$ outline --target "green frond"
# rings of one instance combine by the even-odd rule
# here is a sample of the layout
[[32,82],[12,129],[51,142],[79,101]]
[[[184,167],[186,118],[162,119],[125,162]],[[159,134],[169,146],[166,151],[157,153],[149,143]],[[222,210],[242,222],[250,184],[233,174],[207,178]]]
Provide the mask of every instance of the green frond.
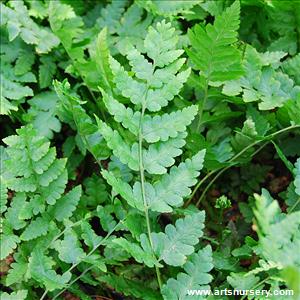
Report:
[[81,236],[84,241],[85,244],[91,249],[92,249],[97,246],[102,239],[102,237],[97,235],[94,231],[91,226],[88,222],[84,221],[83,223],[82,221],[81,228],[82,232]]
[[[192,105],[182,109],[182,110],[175,111],[169,114],[157,115],[153,117],[149,115],[144,116],[142,122],[143,123],[142,130],[143,138],[149,143],[154,143],[160,141],[166,141],[170,138],[176,138],[179,132],[184,132],[186,128],[192,121],[196,115],[198,110],[197,105]],[[116,121],[122,123],[123,126],[136,136],[138,135],[139,126],[141,115],[139,111],[135,112],[129,107],[127,107],[103,91],[102,90],[103,100],[110,114],[113,115]]]
[[182,266],[186,261],[188,256],[194,252],[194,247],[192,247],[198,243],[200,237],[202,237],[203,233],[205,215],[204,211],[194,213],[176,221],[175,226],[170,224],[166,226],[165,233],[151,233],[152,238],[156,255],[159,257],[159,261],[164,260],[168,265],[177,266]]
[[151,288],[147,286],[144,285],[143,282],[129,279],[130,278],[125,278],[118,275],[111,274],[107,274],[107,275],[102,276],[99,278],[101,282],[103,282],[112,286],[115,290],[120,292],[127,296],[131,296],[131,295],[137,298],[138,299],[151,300],[155,300],[159,299],[160,295]]
[[81,105],[83,103],[76,94],[71,91],[69,83],[66,80],[61,83],[57,81],[54,81],[54,87],[63,107],[62,111],[71,114],[70,119],[71,117],[72,126],[77,129],[80,137],[84,146],[84,151],[89,150],[98,162],[99,160],[105,159],[109,156],[110,152],[108,148],[105,144],[103,137],[99,133],[97,126]]
[[36,130],[33,129],[32,125],[21,128],[17,130],[18,135],[8,137],[2,140],[8,145],[7,152],[9,158],[5,163],[6,167],[11,172],[12,176],[7,182],[8,187],[19,192],[32,192],[47,187],[61,175],[65,170],[66,159],[55,159],[56,154],[55,149],[50,148],[50,143],[44,138],[36,135]]
[[64,239],[60,241],[56,241],[54,246],[57,251],[58,251],[60,260],[65,262],[67,263],[74,264],[81,260],[85,257],[85,254],[81,247],[76,234],[72,229],[70,229],[66,231],[64,235]]
[[0,294],[1,299],[4,300],[23,300],[27,299],[28,290],[22,290],[22,289],[15,292],[13,292],[9,294],[5,292]]
[[36,238],[43,235],[46,235],[48,230],[49,224],[49,220],[46,220],[48,219],[41,217],[39,217],[34,220],[33,219],[23,232],[20,237],[22,241],[28,241]]
[[186,197],[191,193],[190,187],[196,183],[196,179],[199,175],[199,171],[202,169],[205,155],[205,150],[202,150],[197,154],[190,159],[188,159],[177,166],[174,166],[171,168],[169,173],[163,175],[160,180],[153,185],[155,192],[155,197],[149,199],[149,206],[151,210],[155,211],[164,212],[168,212],[172,211],[172,207],[178,207],[182,205],[184,197]]
[[141,246],[137,245],[139,244],[129,242],[129,241],[124,238],[118,238],[113,240],[113,243],[117,244],[118,246],[122,248],[132,256],[137,262],[142,263],[143,263],[149,267],[153,267],[155,265],[159,265],[156,259],[150,249],[146,247],[144,250]]
[[[188,260],[183,267],[185,273],[180,272],[175,280],[174,278],[168,279],[167,283],[163,286],[162,293],[165,300],[182,300],[189,299],[191,296],[187,294],[187,290],[210,290],[209,284],[213,278],[209,273],[213,267],[212,250],[210,246],[206,246],[206,247],[191,255]],[[197,299],[204,299],[206,298],[198,295]]]
[[151,0],[149,1],[137,0],[137,4],[142,7],[149,11],[155,15],[163,16],[165,17],[169,17],[174,16],[178,14],[188,14],[192,13],[191,10],[194,6],[201,3],[203,1],[199,0],[178,0],[170,2],[162,1],[155,1]]
[[298,85],[300,85],[300,76],[298,71],[300,68],[300,53],[297,54],[297,55],[292,58],[288,59],[283,62],[282,67],[283,71],[290,77],[294,79],[295,83]]
[[241,53],[233,44],[237,42],[239,25],[240,23],[240,5],[238,0],[237,0],[220,15],[216,17],[213,25],[209,24],[204,28],[199,25],[195,25],[193,29],[188,32],[189,37],[193,50],[187,49],[187,52],[195,66],[209,81],[224,81],[238,78],[244,73],[241,64]]
[[1,3],[1,25],[5,25],[7,28],[9,36],[9,40],[12,41],[18,36],[22,38],[25,43],[30,44],[35,44],[37,53],[47,53],[53,48],[59,45],[59,39],[51,32],[36,24],[30,17],[27,8],[22,1],[10,1],[9,3],[11,7],[6,6]]
[[[273,67],[274,59],[270,59],[271,54],[269,51],[267,56],[269,59],[266,59],[266,53],[259,53],[252,46],[247,45],[243,61],[243,67],[245,71],[245,75],[240,78],[240,79],[227,82],[224,86],[223,93],[230,96],[234,96],[242,93],[243,102],[259,102],[258,106],[260,110],[270,110],[278,107],[282,107],[289,99],[296,99],[300,92],[300,88],[298,86],[294,86],[294,82],[285,74]],[[274,63],[278,63],[277,58]]]
[[29,261],[28,270],[30,275],[33,279],[42,284],[50,291],[63,288],[67,282],[71,279],[71,273],[67,272],[62,275],[57,274],[52,268],[54,263],[52,259],[44,255],[40,249],[36,248],[32,251]]
[[78,204],[81,196],[82,190],[81,186],[80,185],[75,187],[60,199],[57,201],[53,208],[54,210],[54,216],[58,221],[62,221],[65,219],[70,217]]
[[136,198],[134,194],[133,195],[133,190],[129,184],[118,178],[114,176],[112,172],[109,172],[105,170],[104,169],[101,173],[102,175],[113,189],[116,194],[120,194],[127,202],[130,206],[134,207],[142,211],[144,210],[143,202],[142,202],[141,198]]
[[175,162],[174,158],[182,154],[181,148],[185,145],[185,139],[187,135],[186,131],[178,134],[177,138],[171,138],[165,142],[159,142],[155,144],[151,144],[148,149],[143,151],[143,161],[145,169],[148,173],[153,174],[163,174],[167,172],[167,168],[173,165]]
[[155,28],[151,27],[150,28],[144,42],[145,50],[146,54],[153,60],[153,63],[148,62],[146,58],[136,49],[132,46],[126,55],[133,72],[137,79],[132,76],[122,67],[118,61],[110,56],[110,66],[114,76],[114,80],[118,93],[129,99],[134,104],[139,104],[146,103],[146,108],[150,111],[158,111],[163,107],[167,105],[180,91],[190,74],[190,69],[179,71],[186,59],[179,59],[183,52],[176,47],[178,38],[175,33],[175,29],[171,27],[170,23],[160,22]]
[[0,258],[1,260],[4,259],[17,248],[17,244],[20,242],[20,238],[16,235],[12,234],[1,234],[0,237],[0,246],[1,248],[0,255],[1,253]]

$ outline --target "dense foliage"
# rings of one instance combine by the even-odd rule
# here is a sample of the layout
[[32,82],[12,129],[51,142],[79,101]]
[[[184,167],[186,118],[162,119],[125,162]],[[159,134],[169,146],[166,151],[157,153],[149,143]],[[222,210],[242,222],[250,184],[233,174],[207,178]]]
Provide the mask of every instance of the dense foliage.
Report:
[[[12,0],[1,2],[1,201],[1,300],[90,299],[234,299],[233,295],[188,296],[188,290],[293,290],[293,299],[300,299],[300,30],[300,6],[298,1],[260,0],[188,0],[184,1],[122,0],[103,1],[65,0]],[[266,299],[264,295],[240,297],[246,299]],[[285,299],[287,296],[271,296],[267,299]]]

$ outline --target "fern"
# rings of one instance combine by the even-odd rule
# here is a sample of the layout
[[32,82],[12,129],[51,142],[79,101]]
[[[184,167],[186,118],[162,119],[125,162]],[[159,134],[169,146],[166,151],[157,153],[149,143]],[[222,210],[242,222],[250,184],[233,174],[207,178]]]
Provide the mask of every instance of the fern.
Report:
[[224,81],[239,78],[243,73],[241,65],[241,53],[232,44],[237,43],[237,32],[239,28],[239,22],[240,6],[239,1],[235,1],[232,6],[226,9],[221,15],[216,17],[214,24],[215,25],[207,24],[205,30],[200,25],[196,25],[193,30],[189,30],[189,36],[193,50],[187,50],[188,55],[190,56],[195,66],[208,81]]
[[165,17],[169,17],[178,14],[187,14],[192,13],[191,10],[194,6],[201,3],[201,1],[195,0],[197,1],[191,0],[193,1],[187,0],[189,1],[179,1],[167,3],[168,2],[159,2],[150,0],[148,1],[144,1],[138,0],[137,2],[139,6],[143,7],[147,10],[151,12],[155,15],[160,15]]
[[223,89],[223,93],[227,95],[232,96],[242,93],[243,101],[247,102],[259,102],[258,106],[260,110],[268,110],[283,106],[289,99],[295,99],[299,93],[300,89],[299,86],[294,86],[294,82],[285,74],[278,70],[273,66],[279,63],[280,58],[282,58],[282,53],[277,54],[268,52],[263,54],[259,53],[253,48],[251,46],[247,46],[243,63],[246,76],[245,75],[240,79],[226,83]]
[[30,104],[30,108],[28,110],[26,115],[24,115],[24,120],[28,123],[32,123],[33,127],[38,131],[38,135],[47,137],[51,139],[53,136],[54,132],[60,132],[61,128],[61,122],[57,119],[58,109],[57,110],[58,103],[58,99],[57,95],[53,92],[43,92],[45,93],[38,94],[31,98],[27,103]]
[[[279,206],[277,201],[273,200],[269,193],[264,189],[262,195],[255,195],[256,205],[254,212],[256,218],[258,237],[259,235],[259,244],[255,251],[261,256],[260,267],[256,271],[254,270],[250,273],[258,273],[264,271],[268,271],[268,269],[275,269],[279,275],[281,270],[292,266],[299,275],[300,273],[300,267],[299,258],[297,254],[297,249],[299,248],[300,238],[299,234],[300,218],[300,211],[292,212],[288,215],[281,214]],[[271,267],[266,267],[265,265],[269,266]],[[276,283],[276,278],[274,278],[274,279]]]
[[296,84],[299,85],[300,85],[300,79],[299,74],[297,71],[300,67],[300,54],[298,54],[295,56],[287,60],[282,64],[282,68],[284,72],[288,74],[291,78],[293,78]]
[[144,19],[144,10],[135,3],[133,3],[125,12],[125,8],[129,2],[125,1],[111,1],[103,10],[100,17],[96,20],[96,27],[100,30],[105,27],[108,29],[108,33],[113,36],[109,37],[109,42],[112,46],[112,53],[119,52],[125,55],[133,44],[138,50],[143,51],[144,47],[143,42],[147,32],[147,28],[152,24],[153,18],[151,14],[148,14]]
[[[44,138],[37,136],[35,131],[30,125],[17,130],[18,135],[8,137],[3,140],[8,146],[6,150],[8,158],[5,162],[5,168],[8,172],[7,187],[16,192],[14,200],[5,215],[5,223],[8,229],[2,237],[4,250],[0,252],[5,257],[15,249],[20,240],[27,241],[35,239],[41,236],[46,235],[51,226],[51,218],[48,213],[53,213],[56,219],[60,221],[71,216],[79,200],[81,193],[80,186],[75,188],[66,195],[62,197],[67,181],[67,174],[64,168],[66,163],[66,159],[56,159],[56,153],[55,148],[50,148],[50,143]],[[13,231],[24,228],[19,240]]]
[[71,273],[64,273],[64,275],[60,275],[50,268],[53,266],[53,260],[43,254],[40,249],[35,249],[32,253],[31,257],[29,259],[29,271],[32,277],[38,282],[42,283],[47,286],[50,291],[56,289],[61,288],[69,281],[71,277]]
[[209,245],[205,247],[205,248],[191,255],[188,261],[184,265],[183,267],[186,273],[180,273],[177,275],[177,279],[169,279],[163,287],[162,292],[165,299],[187,299],[191,297],[187,294],[187,290],[210,290],[208,285],[212,280],[212,276],[207,273],[213,268],[212,257],[212,251]]
[[87,148],[91,152],[97,161],[106,158],[110,152],[104,143],[103,137],[99,133],[97,127],[81,105],[83,103],[76,94],[71,91],[69,83],[65,80],[62,84],[54,80],[54,86],[57,94],[62,104],[60,111],[61,119],[70,124],[73,128],[78,130],[77,138],[80,139],[82,146],[82,152],[85,154]]
[[27,296],[28,292],[29,291],[23,290],[19,290],[19,291],[11,293],[12,294],[9,294],[5,292],[0,294],[1,298],[1,299],[6,300],[25,300]]
[[[185,59],[180,58],[182,51],[176,48],[176,38],[170,24],[163,22],[157,24],[156,28],[150,28],[144,42],[146,54],[154,61],[150,62],[133,45],[127,55],[132,71],[132,76],[113,57],[109,58],[110,67],[114,76],[113,80],[116,88],[112,90],[101,90],[105,105],[116,121],[120,123],[135,136],[136,142],[127,141],[122,136],[122,131],[115,130],[97,118],[97,122],[99,130],[116,157],[134,171],[140,171],[140,181],[136,181],[132,186],[114,175],[111,171],[103,170],[102,174],[116,193],[126,200],[129,205],[145,213],[148,235],[141,234],[139,238],[140,244],[121,238],[113,240],[137,261],[151,267],[155,266],[157,273],[159,286],[161,286],[159,274],[160,261],[165,261],[168,265],[182,266],[186,260],[186,256],[192,254],[194,250],[193,245],[198,244],[198,239],[202,234],[204,214],[200,213],[189,216],[177,221],[175,225],[168,225],[165,233],[151,233],[151,225],[149,221],[149,215],[152,211],[163,212],[172,212],[173,208],[181,206],[184,198],[190,194],[190,187],[196,183],[195,179],[203,165],[205,151],[201,151],[192,158],[185,161],[178,166],[173,166],[168,174],[167,169],[175,163],[174,158],[182,153],[181,147],[185,144],[186,128],[191,122],[197,111],[194,105],[172,113],[150,114],[159,111],[179,93],[183,83],[187,80],[190,69],[180,71]],[[154,173],[162,176],[153,183],[145,181],[145,173],[149,176]],[[127,97],[134,106],[126,106],[117,100],[120,96]],[[192,232],[188,229],[193,222],[198,224]],[[148,142],[147,149],[142,143]],[[156,124],[164,126],[159,128]]]
[[28,44],[32,44],[36,45],[36,51],[39,53],[46,53],[59,44],[59,39],[52,33],[36,24],[30,17],[27,9],[23,1],[9,1],[9,5],[13,8],[11,8],[1,3],[1,25],[5,25],[7,28],[9,36],[9,40],[12,41],[19,36],[23,39],[24,42]]
[[[33,96],[33,90],[26,84],[29,83],[36,82],[36,78],[34,74],[29,71],[34,61],[32,50],[19,39],[17,39],[10,43],[8,41],[5,34],[4,35],[1,30],[1,92],[1,99],[0,114],[5,115],[9,114],[13,111],[17,111],[20,103],[24,102],[25,97],[29,96]],[[26,58],[25,63],[20,61],[22,53],[22,51]]]
[[[167,225],[165,229],[165,234],[161,233],[152,233],[152,238],[155,252],[160,260],[164,260],[167,264],[175,266],[182,266],[186,261],[187,255],[194,253],[194,245],[198,244],[198,239],[202,236],[202,232],[205,215],[204,212],[199,212],[189,216],[189,215],[182,219],[178,219],[175,224],[175,226],[171,225]],[[195,224],[192,226],[190,225]]]

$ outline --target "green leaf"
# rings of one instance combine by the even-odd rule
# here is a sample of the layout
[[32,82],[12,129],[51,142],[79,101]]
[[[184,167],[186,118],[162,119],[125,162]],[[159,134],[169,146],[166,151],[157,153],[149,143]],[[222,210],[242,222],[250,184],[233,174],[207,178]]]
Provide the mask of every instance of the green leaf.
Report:
[[48,230],[49,225],[49,221],[46,219],[42,217],[39,217],[34,220],[32,220],[21,235],[21,237],[20,235],[21,240],[28,241],[36,238],[43,235],[46,235]]
[[270,110],[278,107],[282,107],[289,99],[295,99],[299,93],[300,87],[294,86],[294,82],[285,74],[271,66],[271,62],[264,60],[264,53],[258,53],[255,48],[248,45],[246,48],[243,64],[245,75],[239,79],[226,83],[223,89],[223,93],[230,96],[235,96],[242,92],[243,102],[259,102],[258,106],[260,110]]
[[26,277],[26,273],[27,271],[28,265],[26,262],[22,261],[17,261],[19,262],[12,263],[8,272],[6,279],[6,285],[10,286],[11,285],[22,282]]
[[15,292],[11,292],[13,293],[9,294],[5,292],[0,294],[1,299],[4,300],[23,300],[27,299],[27,297],[28,291],[26,290],[22,290],[22,289]]
[[201,1],[199,0],[178,0],[170,3],[161,1],[146,1],[138,0],[137,3],[144,8],[149,11],[156,15],[161,15],[167,17],[168,17],[180,14],[187,14],[192,13],[191,9],[196,5],[201,3]]
[[54,132],[60,132],[61,128],[61,124],[56,116],[58,112],[57,107],[59,100],[57,96],[54,92],[45,92],[36,95],[29,100],[30,108],[27,113],[25,117],[25,121],[32,123],[34,128],[38,131],[38,135],[47,137],[52,138]]
[[72,229],[70,229],[65,232],[63,241],[57,241],[55,244],[55,249],[58,251],[60,260],[65,262],[68,263],[73,264],[77,263],[82,260],[85,256],[85,254],[81,247],[76,234]]
[[[145,186],[146,194],[146,199],[149,209],[159,212],[172,212],[172,207],[177,207],[181,206],[183,202],[183,198],[188,196],[191,192],[190,187],[196,183],[196,179],[199,175],[199,172],[202,168],[205,154],[205,150],[202,150],[190,159],[188,159],[177,166],[172,167],[169,173],[165,174],[153,185],[147,182]],[[139,203],[143,203],[140,182],[136,182],[133,187],[133,192],[135,199],[139,199]]]
[[[210,246],[206,246],[205,248],[191,255],[188,260],[183,267],[186,273],[180,273],[177,275],[177,279],[168,279],[167,283],[163,286],[162,291],[165,300],[185,299],[189,299],[191,297],[187,293],[188,290],[209,290],[210,288],[208,284],[212,281],[213,277],[207,273],[213,268],[212,257],[212,250]],[[206,299],[200,296],[196,299]]]
[[28,12],[27,8],[22,1],[11,1],[10,4],[11,8],[1,3],[1,10],[3,17],[2,25],[6,25],[9,33],[9,37],[10,41],[14,40],[19,34],[26,44],[35,44],[37,53],[45,53],[49,52],[52,48],[57,47],[59,43],[59,39],[51,32],[40,26],[31,19]]
[[113,243],[117,244],[118,246],[122,248],[130,254],[137,262],[142,263],[149,267],[153,267],[155,265],[159,265],[159,264],[150,249],[150,252],[148,248],[144,249],[137,244],[136,243],[132,243],[128,241],[124,238],[118,238],[113,240]]
[[38,282],[44,285],[47,290],[52,291],[56,289],[60,289],[64,288],[66,283],[71,279],[71,273],[67,272],[62,275],[57,274],[52,268],[53,264],[54,264],[53,260],[43,254],[39,248],[35,248],[32,252],[29,258],[29,271],[32,278]]
[[1,260],[5,258],[11,253],[13,252],[13,250],[17,248],[17,245],[20,241],[19,237],[17,235],[11,234],[1,234],[1,239],[0,237],[1,245],[0,258]]
[[66,80],[61,83],[54,81],[54,87],[59,98],[63,104],[64,109],[71,113],[71,117],[73,120],[75,127],[78,131],[78,133],[83,142],[84,146],[90,151],[97,161],[107,158],[110,153],[104,142],[104,140],[91,118],[81,106],[82,102],[76,94],[72,93],[69,84]]
[[39,66],[39,84],[41,89],[48,87],[52,84],[52,80],[57,68],[56,65],[51,56],[44,56],[46,57],[41,57],[40,60],[41,62]]
[[112,87],[113,77],[112,71],[111,71],[109,63],[109,51],[107,43],[107,29],[105,26],[98,35],[97,40],[95,56],[95,59],[96,65],[100,74],[101,74],[100,85],[103,89],[111,88]]
[[92,249],[97,246],[102,239],[102,237],[98,236],[94,231],[91,226],[87,221],[83,221],[81,225],[82,232],[81,236],[83,239],[85,244]]
[[253,289],[253,287],[255,287],[260,280],[259,277],[256,276],[252,274],[248,275],[244,273],[231,273],[230,276],[227,277],[227,280],[232,287],[236,289],[244,290]]
[[54,216],[58,221],[62,221],[67,218],[71,217],[73,212],[76,208],[76,207],[79,202],[82,193],[82,189],[80,185],[75,187],[65,195],[58,201],[56,203],[54,206]]
[[190,69],[179,72],[186,59],[177,59],[184,51],[176,49],[177,39],[174,28],[172,28],[170,23],[163,22],[157,24],[156,28],[150,27],[144,43],[145,51],[149,57],[153,60],[153,64],[149,62],[138,50],[131,46],[129,51],[127,51],[127,57],[134,73],[137,79],[132,76],[122,67],[118,61],[110,56],[110,66],[114,76],[114,81],[116,85],[118,93],[129,99],[134,104],[140,104],[145,103],[146,108],[150,111],[158,111],[165,106],[179,93],[184,83],[187,79],[190,73]]
[[192,46],[192,50],[187,49],[188,54],[198,70],[210,81],[224,81],[238,78],[244,73],[241,64],[241,52],[232,45],[237,42],[238,32],[240,22],[239,18],[240,12],[240,6],[239,1],[236,1],[219,16],[217,16],[213,25],[209,24],[204,28],[197,24],[193,29],[188,31],[189,38]]
[[151,233],[151,234],[156,255],[159,257],[159,260],[164,260],[168,265],[177,266],[182,266],[186,261],[188,256],[194,252],[194,246],[198,243],[199,239],[203,234],[202,230],[204,227],[204,221],[205,215],[204,211],[185,216],[185,217],[176,221],[175,226],[170,224],[166,226],[165,233]]
[[133,191],[130,185],[122,180],[114,176],[112,172],[109,172],[105,170],[104,169],[101,173],[102,175],[112,187],[114,191],[116,194],[120,194],[127,202],[130,206],[134,207],[142,211],[144,210],[143,202],[138,198],[134,197]]

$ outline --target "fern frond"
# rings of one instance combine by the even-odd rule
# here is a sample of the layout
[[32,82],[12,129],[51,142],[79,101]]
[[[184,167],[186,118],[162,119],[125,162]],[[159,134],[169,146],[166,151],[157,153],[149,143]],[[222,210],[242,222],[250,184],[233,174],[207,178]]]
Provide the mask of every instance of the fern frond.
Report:
[[65,219],[70,217],[75,209],[79,201],[81,196],[82,190],[81,186],[76,186],[59,200],[53,207],[54,211],[54,216],[58,221],[62,221]]
[[133,257],[134,257],[137,262],[142,263],[143,263],[149,267],[153,267],[155,265],[159,265],[156,259],[151,252],[151,250],[146,248],[147,249],[144,249],[137,244],[136,243],[132,243],[128,241],[124,238],[119,238],[112,241],[117,245],[122,248],[127,252]]
[[17,130],[18,136],[10,136],[2,140],[9,146],[7,149],[7,153],[10,159],[6,160],[6,167],[14,175],[7,182],[8,187],[19,192],[31,192],[48,187],[50,183],[56,180],[65,170],[66,159],[55,159],[55,150],[50,149],[50,143],[44,138],[36,136],[36,132],[31,125],[26,127],[23,127]]
[[29,259],[28,269],[32,278],[38,282],[46,286],[49,291],[63,288],[68,281],[70,280],[71,276],[71,272],[66,272],[62,275],[57,274],[52,268],[54,261],[50,258],[44,255],[40,249],[35,248],[32,253]]
[[34,220],[33,219],[20,236],[21,240],[28,241],[36,238],[43,235],[46,235],[48,230],[49,224],[49,220],[46,220],[48,219],[41,217],[39,217]]
[[127,202],[129,205],[143,211],[144,209],[143,203],[140,197],[138,198],[134,195],[132,187],[126,182],[114,176],[112,172],[109,172],[105,170],[102,171],[102,176],[106,179],[109,184],[113,189],[116,194],[120,194]]
[[195,66],[209,81],[224,81],[238,78],[244,73],[241,64],[241,52],[232,45],[237,42],[238,32],[240,21],[240,6],[239,1],[236,1],[219,16],[217,16],[213,25],[209,24],[204,28],[197,24],[193,29],[188,32],[189,37],[192,46],[192,50],[187,49],[187,52]]
[[[163,287],[162,292],[165,300],[181,300],[188,299],[191,297],[187,293],[187,291],[192,290],[209,290],[210,288],[208,284],[212,281],[212,276],[208,272],[212,270],[213,266],[212,254],[212,250],[210,246],[206,246],[206,247],[191,255],[188,260],[183,267],[185,273],[179,273],[176,279],[171,278],[167,282]],[[200,299],[205,299],[200,296],[199,300]]]
[[1,253],[0,258],[1,260],[6,258],[9,254],[13,252],[13,250],[17,248],[17,244],[20,242],[20,238],[16,235],[12,234],[1,234],[0,237],[0,249],[1,247],[0,255]]
[[[176,138],[170,138],[169,140],[155,144],[151,144],[148,149],[143,152],[143,158],[144,162],[145,170],[152,174],[162,174],[166,173],[167,169],[166,168],[174,164],[174,158],[178,156],[182,153],[181,147],[185,146],[185,141],[186,133],[181,131]],[[137,171],[139,170],[138,152],[138,143],[134,143],[131,145],[124,140],[118,132],[118,131],[111,129],[108,125],[97,118],[98,127],[100,131],[104,138],[107,142],[108,147],[113,151],[114,155],[118,157],[122,163],[127,164],[132,170]]]
[[172,167],[169,173],[163,175],[160,181],[156,182],[153,186],[155,193],[155,197],[149,200],[149,206],[153,211],[164,212],[172,211],[172,207],[178,207],[182,205],[184,197],[186,197],[191,193],[190,187],[196,183],[196,179],[200,174],[199,170],[202,169],[204,160],[205,150],[200,151],[200,152],[190,159],[188,159],[177,166]]
[[187,216],[182,219],[178,219],[175,224],[175,226],[170,224],[166,226],[165,233],[151,233],[153,241],[155,252],[159,258],[159,261],[164,260],[168,264],[174,266],[182,266],[186,262],[187,256],[194,252],[194,248],[193,246],[197,244],[199,239],[203,234],[202,230],[204,226],[205,213],[202,211]]
[[[184,132],[186,128],[192,121],[196,115],[198,110],[197,105],[192,105],[181,110],[175,111],[169,114],[164,114],[161,116],[157,115],[153,117],[146,115],[143,121],[143,130],[142,132],[143,136],[148,143],[154,143],[160,141],[165,141],[171,138],[177,137],[179,132]],[[110,114],[113,115],[116,121],[121,123],[125,128],[130,130],[133,134],[138,135],[139,124],[141,115],[139,111],[135,112],[129,107],[127,107],[103,91],[102,90],[103,100]]]
[[17,111],[20,103],[24,102],[24,97],[33,96],[33,89],[26,84],[29,83],[36,82],[36,77],[30,70],[34,61],[33,49],[18,38],[11,42],[9,42],[6,34],[1,31],[1,39],[0,43],[1,49],[1,93],[0,114],[5,115],[10,114],[11,111]]
[[85,254],[80,245],[76,234],[72,229],[70,229],[66,231],[64,235],[64,239],[56,242],[54,248],[58,251],[60,260],[64,262],[74,264],[82,260],[85,256]]
[[295,83],[298,83],[296,84],[300,85],[300,76],[298,71],[300,68],[300,53],[297,54],[297,55],[283,62],[282,67],[283,71],[287,74],[292,78],[294,79]]
[[191,9],[196,5],[201,3],[201,1],[197,0],[179,0],[171,2],[157,1],[151,1],[153,0],[148,1],[138,0],[137,3],[139,6],[143,7],[155,15],[170,17],[179,14],[187,14],[191,13]]
[[50,220],[55,219],[60,222],[71,217],[79,201],[81,194],[81,186],[74,187],[70,192],[63,196],[67,181],[67,173],[65,167],[66,163],[66,159],[56,159],[56,149],[50,147],[50,142],[45,138],[37,135],[36,130],[30,125],[17,129],[17,135],[9,136],[2,140],[8,146],[6,149],[7,159],[3,160],[6,177],[5,182],[8,188],[12,190],[15,194],[5,214],[5,221],[10,231],[4,233],[3,239],[6,241],[3,245],[7,245],[5,251],[0,251],[7,256],[16,246],[13,242],[19,242],[14,238],[13,230],[25,229],[19,235],[21,240],[26,242],[47,235],[51,229],[55,224]]
[[[243,102],[259,102],[258,106],[260,110],[270,110],[278,107],[282,107],[289,99],[296,99],[300,92],[300,88],[298,86],[294,86],[294,82],[285,74],[273,67],[274,61],[271,57],[270,53],[266,56],[270,58],[266,59],[265,53],[259,53],[252,46],[247,46],[243,62],[243,67],[245,71],[245,75],[240,78],[240,79],[227,82],[224,86],[223,93],[230,96],[234,96],[242,93]],[[278,63],[277,58],[275,62]]]
[[1,3],[1,25],[6,25],[8,32],[9,36],[9,40],[12,41],[18,36],[19,36],[23,39],[25,43],[30,44],[36,45],[36,51],[39,53],[47,53],[53,48],[59,45],[59,39],[51,32],[41,27],[34,22],[30,17],[27,9],[23,1],[10,1],[9,3],[12,8],[7,7]]
[[54,87],[58,96],[62,103],[62,113],[69,114],[70,116],[68,121],[72,127],[77,128],[78,132],[83,144],[84,152],[87,148],[90,151],[97,161],[99,161],[108,157],[110,153],[109,149],[106,147],[105,142],[102,136],[100,135],[97,127],[81,105],[83,102],[79,98],[70,88],[69,84],[66,80],[61,83],[57,81],[54,81]]
[[[262,195],[255,194],[256,206],[254,213],[256,218],[257,230],[259,238],[259,245],[257,251],[261,256],[262,259],[261,264],[269,264],[274,265],[271,267],[280,270],[284,267],[293,266],[300,272],[300,263],[297,249],[299,248],[300,242],[299,236],[300,220],[300,211],[292,212],[287,215],[281,213],[278,202],[274,200],[266,190],[263,190]],[[255,272],[255,268],[254,270],[251,272]]]
[[9,294],[5,292],[1,293],[0,296],[2,300],[23,300],[27,299],[28,290],[22,290],[22,289],[15,292],[11,292],[13,293]]

